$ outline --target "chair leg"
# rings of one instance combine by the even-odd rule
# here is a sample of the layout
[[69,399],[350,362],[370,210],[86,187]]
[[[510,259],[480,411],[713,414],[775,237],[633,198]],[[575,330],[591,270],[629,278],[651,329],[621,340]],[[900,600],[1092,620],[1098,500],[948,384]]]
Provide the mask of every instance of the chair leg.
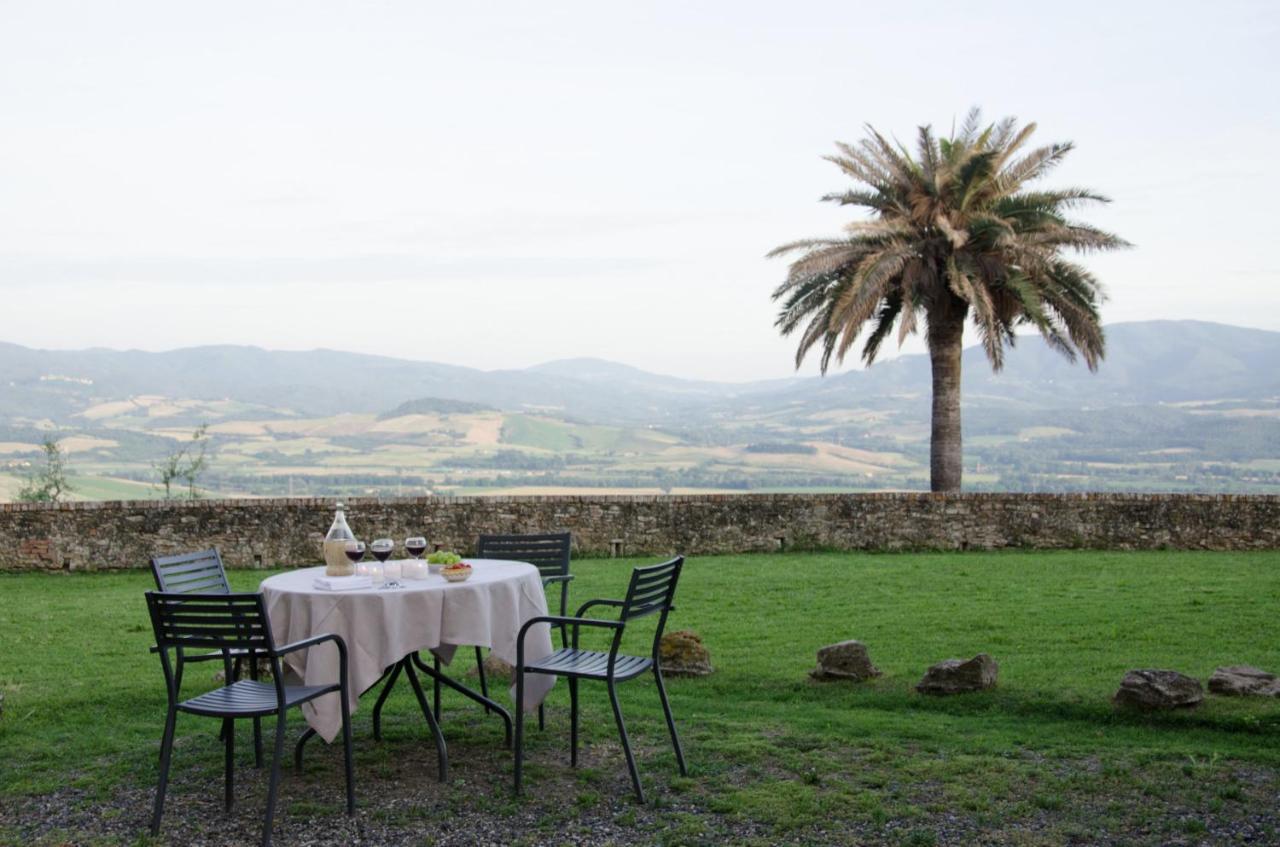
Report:
[[571,766],[576,768],[578,764],[579,722],[578,678],[569,676],[568,683],[570,696],[571,714]]
[[157,791],[154,804],[151,828],[151,834],[156,837],[159,833],[159,829],[162,816],[169,772],[176,721],[176,710],[170,708],[166,717],[166,722],[162,738]]
[[234,768],[234,721],[230,718],[223,718],[223,733],[225,741],[224,770],[224,805],[226,810],[231,811],[233,804]]
[[607,680],[609,695],[632,783],[638,800],[641,804],[645,802],[636,764],[630,745],[616,690],[614,680]]
[[677,760],[679,771],[682,776],[687,776],[687,770],[682,748],[665,688],[664,681],[658,665],[654,664],[653,668],[658,691]]
[[[475,652],[479,679],[482,695],[487,699],[489,695],[484,660],[481,647],[476,645]],[[489,706],[485,703],[484,708],[487,715],[490,711]],[[437,690],[440,685],[437,681]]]
[[[243,656],[237,656],[232,662],[229,673],[224,680],[224,684],[228,685],[240,679],[242,674],[242,670]],[[221,723],[219,733],[219,740],[224,742],[226,741],[227,725],[225,721]],[[224,668],[226,667],[224,658]]]
[[342,727],[344,750],[344,765],[346,785],[347,805],[347,815],[353,814],[355,802],[354,789],[353,746],[350,713],[350,709],[346,689],[339,691],[341,702]]
[[[261,728],[261,718],[255,717],[253,721],[254,756],[254,768],[261,768],[263,755]],[[258,660],[256,654],[251,653],[249,657],[249,664],[250,680],[259,681]],[[239,678],[240,671],[237,665],[236,677]],[[241,661],[238,657],[237,662]]]
[[372,715],[373,733],[375,740],[381,741],[381,714],[383,706],[394,686],[402,670],[402,665],[398,662],[391,672],[375,704]]
[[407,657],[403,665],[407,676],[414,691],[435,740],[437,749],[439,780],[445,783],[448,779],[448,764],[447,749],[441,729],[428,704],[417,675]]
[[282,710],[277,717],[274,749],[270,771],[262,841],[263,847],[270,847],[271,843],[274,811],[278,792],[281,759],[283,755],[286,725],[286,716]]
[[522,791],[523,741],[524,713],[524,676],[522,668],[518,666],[514,670],[516,678],[515,725],[514,752],[514,791],[518,796]]
[[540,731],[545,730],[545,714],[544,705],[540,703],[538,707],[538,727]]

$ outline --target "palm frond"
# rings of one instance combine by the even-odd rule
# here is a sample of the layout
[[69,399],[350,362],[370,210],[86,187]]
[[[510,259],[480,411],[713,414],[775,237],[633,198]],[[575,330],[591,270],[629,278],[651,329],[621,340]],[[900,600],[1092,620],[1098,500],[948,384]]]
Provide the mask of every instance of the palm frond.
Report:
[[[884,300],[875,319],[875,325],[869,334],[862,350],[861,357],[864,363],[869,366],[873,363],[884,340],[892,330],[893,325],[903,311],[903,301],[898,295],[894,294]],[[909,307],[903,316],[903,320],[912,313]]]
[[999,174],[999,180],[1003,194],[1010,194],[1016,191],[1025,183],[1037,179],[1059,164],[1074,147],[1070,141],[1048,145],[1034,150],[1008,165]]
[[929,125],[919,126],[912,151],[869,126],[858,143],[836,143],[836,153],[828,157],[853,183],[847,190],[824,195],[823,200],[866,210],[866,217],[848,223],[840,237],[797,240],[774,249],[768,256],[791,258],[785,280],[772,292],[779,309],[775,323],[782,335],[797,335],[796,366],[816,348],[823,373],[865,335],[861,357],[870,364],[895,330],[899,345],[925,320],[930,340],[936,328],[970,316],[994,369],[1002,368],[1005,348],[1016,344],[1015,327],[1033,325],[1050,346],[1069,358],[1079,356],[1094,370],[1106,351],[1098,310],[1106,295],[1090,272],[1064,258],[1070,251],[1112,250],[1130,246],[1117,235],[1069,218],[1070,211],[1087,203],[1108,202],[1107,197],[1079,186],[1022,190],[1025,185],[1048,174],[1073,148],[1069,142],[1028,149],[1037,125],[1006,118],[987,125],[976,108],[946,137],[938,137]]
[[981,109],[977,107],[971,107],[965,118],[960,131],[958,135],[953,135],[953,139],[967,145],[971,144],[977,136],[981,122]]

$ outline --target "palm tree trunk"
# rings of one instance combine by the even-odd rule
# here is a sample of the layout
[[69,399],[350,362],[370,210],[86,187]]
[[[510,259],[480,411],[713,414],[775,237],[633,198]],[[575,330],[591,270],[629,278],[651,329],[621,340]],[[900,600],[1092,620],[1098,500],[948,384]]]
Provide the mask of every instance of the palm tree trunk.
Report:
[[932,418],[930,463],[932,492],[957,492],[961,490],[962,468],[961,394],[961,369],[964,316],[963,304],[958,308],[943,308],[929,316],[927,340],[929,348],[932,368]]

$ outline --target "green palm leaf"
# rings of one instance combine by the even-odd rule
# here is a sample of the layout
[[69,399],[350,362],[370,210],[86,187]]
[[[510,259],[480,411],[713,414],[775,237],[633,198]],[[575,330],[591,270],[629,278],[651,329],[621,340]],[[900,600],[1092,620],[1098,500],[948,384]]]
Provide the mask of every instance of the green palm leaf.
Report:
[[934,367],[933,487],[939,491],[959,488],[959,353],[964,323],[970,318],[991,366],[999,371],[1019,325],[1033,325],[1052,348],[1096,370],[1106,350],[1098,307],[1106,297],[1096,277],[1064,255],[1122,248],[1129,245],[1115,235],[1065,215],[1084,204],[1110,202],[1104,195],[1078,187],[1023,190],[1058,166],[1074,147],[1069,141],[1025,150],[1037,127],[1008,118],[986,125],[975,108],[947,138],[937,137],[929,125],[918,128],[914,153],[867,125],[865,138],[855,144],[837,143],[838,154],[826,157],[855,182],[854,187],[824,196],[823,200],[866,210],[868,217],[849,223],[842,238],[796,240],[771,251],[770,257],[799,254],[790,264],[787,278],[772,294],[781,307],[775,324],[786,337],[799,332],[796,365],[818,347],[822,373],[840,361],[865,332],[861,358],[870,366],[896,327],[899,346],[919,328],[918,316],[922,314]]

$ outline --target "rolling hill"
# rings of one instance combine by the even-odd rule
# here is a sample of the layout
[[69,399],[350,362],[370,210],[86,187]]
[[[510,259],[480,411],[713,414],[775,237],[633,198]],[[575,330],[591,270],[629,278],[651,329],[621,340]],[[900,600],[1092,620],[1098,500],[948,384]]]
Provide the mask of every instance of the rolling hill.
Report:
[[[78,472],[134,490],[152,474],[151,465],[200,424],[209,422],[216,458],[206,482],[215,490],[251,494],[403,489],[424,490],[746,490],[920,487],[927,479],[928,357],[911,355],[831,376],[734,383],[683,380],[597,359],[561,360],[526,369],[493,371],[332,351],[286,352],[218,345],[156,353],[112,350],[44,351],[0,343],[0,458],[14,475],[25,471],[43,436],[51,432],[69,440]],[[1002,373],[993,375],[979,348],[965,350],[964,373],[967,483],[973,487],[1280,490],[1280,333],[1191,321],[1151,321],[1108,326],[1108,357],[1096,375],[1066,361],[1036,338],[1021,339]],[[95,481],[83,490],[115,490]]]

